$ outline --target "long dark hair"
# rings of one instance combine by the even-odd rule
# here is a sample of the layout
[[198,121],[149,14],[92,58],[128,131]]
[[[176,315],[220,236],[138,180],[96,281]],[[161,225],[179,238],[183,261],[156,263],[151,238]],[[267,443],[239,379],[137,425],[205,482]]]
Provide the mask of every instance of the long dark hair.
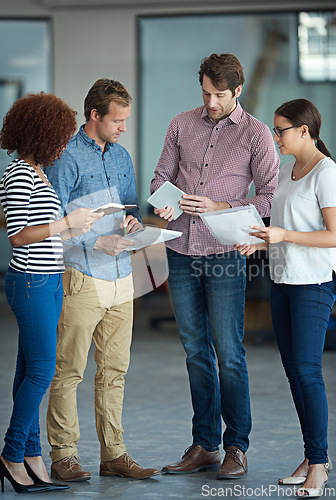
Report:
[[331,155],[324,143],[319,136],[322,121],[321,116],[317,108],[311,101],[304,99],[294,99],[283,104],[276,109],[275,114],[282,116],[288,120],[293,126],[299,126],[304,125],[308,126],[310,137],[316,141],[316,147],[325,155],[331,158]]

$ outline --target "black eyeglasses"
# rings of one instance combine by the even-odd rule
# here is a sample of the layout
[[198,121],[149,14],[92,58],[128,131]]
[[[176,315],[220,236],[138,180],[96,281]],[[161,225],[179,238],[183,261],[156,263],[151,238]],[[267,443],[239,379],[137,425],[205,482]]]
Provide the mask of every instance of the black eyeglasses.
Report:
[[281,138],[284,131],[295,128],[297,128],[303,125],[304,124],[300,124],[298,125],[297,125],[285,128],[274,128],[272,129],[275,134],[279,137]]

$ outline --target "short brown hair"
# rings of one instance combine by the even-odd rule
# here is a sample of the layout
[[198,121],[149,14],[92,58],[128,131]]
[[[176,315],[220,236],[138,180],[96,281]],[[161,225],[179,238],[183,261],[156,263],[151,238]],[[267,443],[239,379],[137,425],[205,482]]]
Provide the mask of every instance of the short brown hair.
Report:
[[29,94],[19,99],[15,102],[7,113],[3,121],[3,126],[0,132],[0,144],[2,148],[8,150],[8,155],[16,151],[20,157],[32,157],[35,163],[45,167],[52,164],[61,155],[69,140],[76,130],[76,112],[69,107],[64,101],[52,94],[48,94],[41,92],[37,94]]
[[230,89],[233,95],[236,88],[244,83],[245,81],[242,65],[234,55],[225,53],[221,54],[212,53],[209,57],[203,59],[200,66],[199,75],[199,80],[202,87],[204,74],[212,81],[210,82],[219,90],[225,90]]
[[90,89],[84,101],[84,113],[86,121],[89,121],[92,109],[96,109],[100,115],[102,117],[108,113],[109,109],[109,105],[112,100],[123,106],[130,106],[132,99],[126,88],[118,81],[107,79],[98,79]]

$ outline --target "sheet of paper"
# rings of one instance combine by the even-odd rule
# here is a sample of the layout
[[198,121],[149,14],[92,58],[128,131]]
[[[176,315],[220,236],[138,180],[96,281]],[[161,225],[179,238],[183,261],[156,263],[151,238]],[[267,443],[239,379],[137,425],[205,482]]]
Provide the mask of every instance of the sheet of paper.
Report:
[[168,241],[175,238],[180,237],[183,233],[179,231],[174,231],[160,228],[152,226],[145,226],[145,227],[127,235],[122,238],[125,239],[130,240],[134,242],[134,246],[130,246],[125,249],[129,251],[138,250],[142,248],[162,242]]
[[97,208],[92,211],[95,212],[99,212],[103,211],[104,212],[104,216],[116,213],[122,211],[130,210],[137,207],[137,205],[124,205],[116,203],[111,203],[104,205]]
[[157,208],[164,208],[171,205],[174,209],[175,214],[173,220],[177,219],[183,212],[180,208],[179,201],[185,193],[180,189],[173,184],[167,181],[159,187],[147,200],[148,203]]
[[223,245],[230,245],[247,243],[254,244],[262,243],[264,240],[248,234],[254,230],[249,226],[253,225],[258,226],[264,226],[264,224],[254,205],[250,205],[217,211],[203,213],[199,215],[213,236]]

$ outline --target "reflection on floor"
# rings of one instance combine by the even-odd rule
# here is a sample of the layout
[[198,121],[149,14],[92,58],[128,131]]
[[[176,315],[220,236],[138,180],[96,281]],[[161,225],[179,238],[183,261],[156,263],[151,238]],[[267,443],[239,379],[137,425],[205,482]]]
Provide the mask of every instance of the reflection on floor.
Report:
[[[250,449],[248,453],[249,475],[239,481],[216,481],[214,472],[203,472],[181,476],[164,475],[151,479],[139,481],[99,476],[99,448],[94,426],[93,383],[95,368],[94,356],[91,350],[84,382],[79,386],[78,401],[81,428],[80,455],[92,477],[91,481],[72,484],[68,491],[37,495],[41,500],[51,495],[66,500],[75,498],[136,500],[197,499],[220,496],[256,498],[262,496],[285,498],[291,495],[292,490],[277,489],[277,478],[290,474],[302,458],[302,445],[299,428],[288,386],[273,339],[267,337],[261,345],[251,336],[247,336],[246,345],[250,378],[253,424]],[[141,465],[161,467],[178,459],[191,443],[191,408],[184,352],[180,345],[175,324],[171,322],[162,323],[157,331],[151,327],[151,316],[170,315],[170,306],[165,296],[150,294],[140,299],[137,307],[130,369],[127,376],[124,412],[125,441],[129,452]],[[17,336],[16,325],[5,301],[1,295],[0,309],[1,315],[0,338],[1,343],[0,372],[0,437],[5,433],[11,409],[11,386],[15,363]],[[329,402],[329,449],[331,458],[336,460],[336,400],[335,369],[336,351],[326,351],[324,361],[324,370]],[[49,470],[49,446],[46,439],[45,420],[47,397],[41,405],[41,428],[44,458]],[[0,500],[8,500],[16,495],[6,480],[4,494],[0,495]],[[328,485],[332,489],[328,496],[335,496],[336,476],[332,472]]]

